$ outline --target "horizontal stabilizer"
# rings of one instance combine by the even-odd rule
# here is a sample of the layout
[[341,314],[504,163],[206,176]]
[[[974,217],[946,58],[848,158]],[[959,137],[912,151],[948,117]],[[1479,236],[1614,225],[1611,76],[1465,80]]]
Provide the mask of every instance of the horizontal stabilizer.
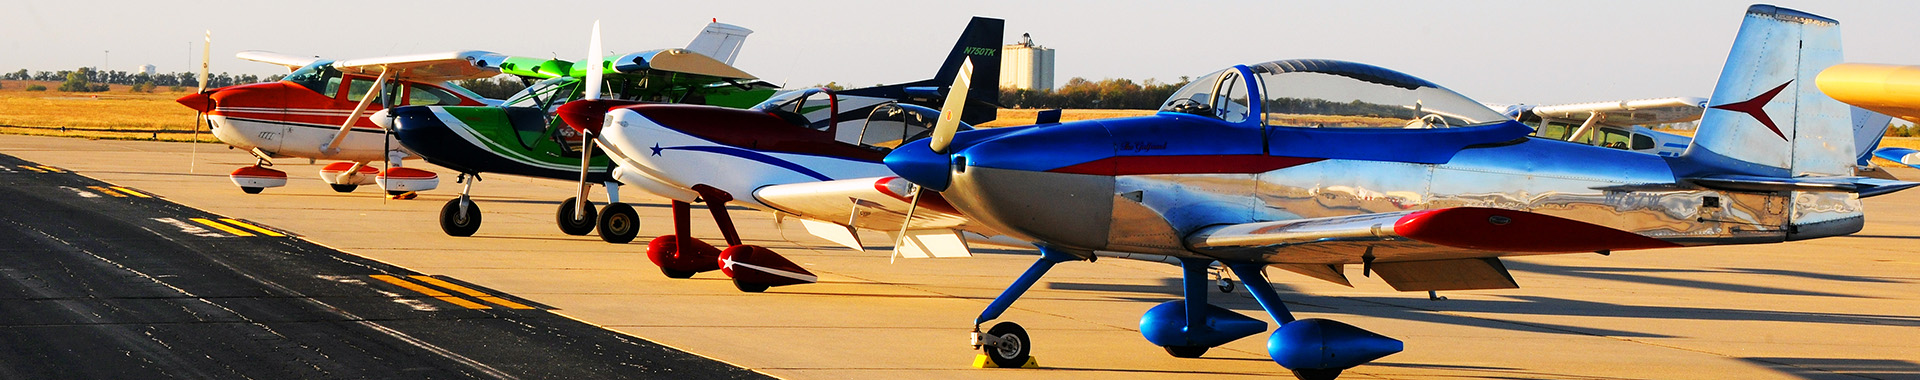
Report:
[[1917,186],[1920,182],[1910,182],[1863,177],[1841,176],[1814,176],[1787,178],[1741,175],[1715,175],[1711,176],[1690,178],[1686,180],[1700,186],[1719,190],[1772,192],[1777,191],[1830,192],[1842,192],[1857,193],[1863,198],[1886,194]]
[[1908,166],[1920,166],[1920,151],[1907,148],[1882,148],[1872,152],[1874,156]]

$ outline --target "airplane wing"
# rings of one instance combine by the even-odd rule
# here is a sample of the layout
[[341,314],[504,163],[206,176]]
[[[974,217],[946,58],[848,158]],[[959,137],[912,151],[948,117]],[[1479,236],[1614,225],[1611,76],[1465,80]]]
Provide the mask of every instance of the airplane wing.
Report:
[[[603,65],[604,75],[672,77],[675,81],[688,81],[717,82],[729,80],[742,81],[756,79],[754,76],[706,55],[684,49],[659,49],[607,58]],[[575,62],[563,60],[513,56],[503,58],[503,62],[497,66],[503,72],[514,75],[543,79],[565,76],[584,77],[584,67],[577,67]]]
[[691,42],[687,45],[686,50],[706,55],[728,65],[733,64],[747,37],[753,31],[745,28],[733,25],[716,22],[711,23]]
[[298,56],[257,50],[248,50],[237,53],[235,57],[245,60],[280,65],[286,67],[291,71],[304,67],[318,60],[319,58]]
[[1538,106],[1531,108],[1534,113],[1544,118],[1584,121],[1596,115],[1600,116],[1598,122],[1605,125],[1624,126],[1685,122],[1697,120],[1701,118],[1706,108],[1707,99],[1694,97],[1678,97],[1610,102],[1602,102]]
[[1518,287],[1497,257],[1516,255],[1585,252],[1673,247],[1677,244],[1607,227],[1538,213],[1490,208],[1459,207],[1214,226],[1196,231],[1185,240],[1190,249],[1220,259],[1265,262],[1282,269],[1341,284],[1349,284],[1340,268],[1347,264],[1361,264],[1401,291],[1492,289]]
[[[952,208],[936,192],[923,191],[917,208],[912,207],[912,184],[897,177],[880,177],[788,184],[767,186],[755,191],[753,196],[762,203],[782,212],[800,217],[809,233],[854,249],[863,249],[854,228],[885,231],[898,237],[904,223],[908,238],[902,247],[897,247],[895,252],[909,258],[928,257],[963,257],[971,255],[962,236],[970,233],[988,237],[998,237],[999,233],[981,226]],[[907,215],[911,207],[913,212],[910,222]]]
[[496,53],[481,51],[459,51],[344,60],[334,62],[333,67],[341,71],[373,76],[379,76],[384,70],[393,72],[392,78],[398,80],[436,82],[493,77],[501,73],[500,66],[507,57]]

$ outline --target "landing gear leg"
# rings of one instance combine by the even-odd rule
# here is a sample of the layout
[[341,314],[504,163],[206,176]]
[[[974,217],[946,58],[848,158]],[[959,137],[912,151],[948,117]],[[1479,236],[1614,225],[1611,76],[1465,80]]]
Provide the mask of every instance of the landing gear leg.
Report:
[[1024,329],[1012,322],[1003,322],[994,326],[983,335],[978,327],[987,321],[997,319],[1020,297],[1028,290],[1056,264],[1068,261],[1083,260],[1076,255],[1043,245],[1040,249],[1043,256],[1011,284],[1001,295],[995,298],[977,319],[972,335],[972,341],[975,348],[980,349],[990,362],[999,368],[1021,368],[1030,361],[1032,344]]

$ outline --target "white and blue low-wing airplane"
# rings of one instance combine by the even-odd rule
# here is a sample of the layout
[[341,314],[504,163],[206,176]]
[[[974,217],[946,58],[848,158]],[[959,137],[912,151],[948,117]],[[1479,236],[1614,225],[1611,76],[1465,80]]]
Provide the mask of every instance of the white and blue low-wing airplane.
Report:
[[[884,161],[898,176],[939,195],[945,205],[991,230],[1036,243],[1043,256],[976,319],[975,342],[994,363],[1015,368],[1029,360],[1034,341],[1017,325],[1006,321],[978,333],[1058,263],[1093,259],[1106,250],[1176,257],[1184,268],[1185,299],[1154,306],[1141,320],[1141,334],[1177,357],[1197,357],[1216,346],[1268,330],[1267,322],[1206,304],[1207,271],[1216,261],[1233,270],[1279,328],[1267,338],[1271,359],[1304,379],[1332,379],[1347,369],[1403,350],[1402,342],[1337,321],[1294,318],[1261,271],[1273,267],[1345,284],[1344,265],[1359,265],[1401,291],[1516,288],[1500,257],[1713,245],[1775,243],[1851,234],[1863,228],[1863,199],[1920,184],[1855,176],[1856,142],[1851,108],[1820,93],[1812,84],[1817,73],[1841,61],[1839,22],[1808,13],[1765,5],[1750,6],[1696,136],[1679,156],[1668,157],[1532,136],[1534,129],[1434,83],[1389,69],[1359,63],[1325,60],[1285,60],[1234,66],[1203,76],[1175,93],[1157,115],[957,132],[956,123],[939,123],[931,137],[892,150]],[[943,116],[960,111],[950,103]]]

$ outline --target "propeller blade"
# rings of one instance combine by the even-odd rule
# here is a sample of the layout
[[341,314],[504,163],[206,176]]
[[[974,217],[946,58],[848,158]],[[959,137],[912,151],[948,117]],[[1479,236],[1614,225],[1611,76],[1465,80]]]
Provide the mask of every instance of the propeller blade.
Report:
[[599,98],[603,80],[604,62],[604,54],[601,48],[600,22],[596,20],[593,27],[587,58],[583,63],[589,65],[585,70],[585,94],[582,99],[590,100]]
[[197,92],[204,93],[208,85],[209,73],[210,50],[211,40],[211,34],[209,29],[205,34],[205,44],[203,50],[203,55],[202,64],[200,68],[198,79],[199,84]]
[[945,153],[957,131],[968,95],[973,67],[970,56],[962,65],[947,93],[945,101],[941,110],[940,119],[936,122],[935,130],[931,137],[930,147],[934,152]]

